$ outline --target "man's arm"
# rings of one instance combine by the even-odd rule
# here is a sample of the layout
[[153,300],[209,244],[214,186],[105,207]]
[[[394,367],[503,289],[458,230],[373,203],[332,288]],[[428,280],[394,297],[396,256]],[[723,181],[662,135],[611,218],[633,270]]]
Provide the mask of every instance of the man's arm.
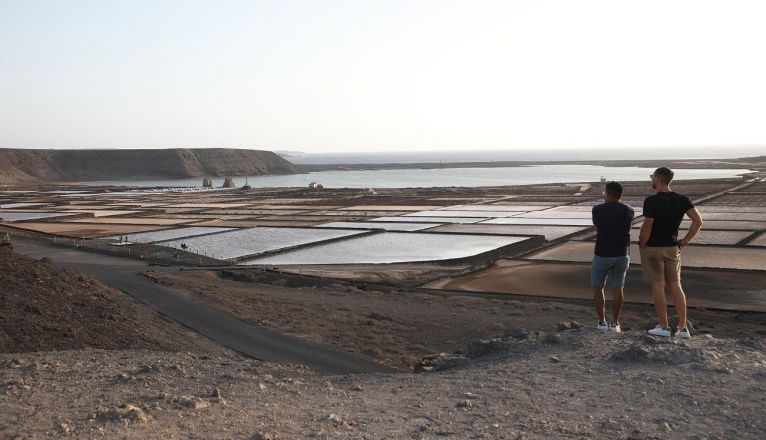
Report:
[[644,220],[640,230],[639,237],[639,246],[641,249],[645,248],[650,237],[654,220],[654,218],[644,217]]
[[685,237],[678,241],[678,247],[682,248],[688,245],[688,244],[697,234],[703,225],[703,221],[700,214],[697,209],[694,207],[688,210],[686,214],[692,221],[691,225]]

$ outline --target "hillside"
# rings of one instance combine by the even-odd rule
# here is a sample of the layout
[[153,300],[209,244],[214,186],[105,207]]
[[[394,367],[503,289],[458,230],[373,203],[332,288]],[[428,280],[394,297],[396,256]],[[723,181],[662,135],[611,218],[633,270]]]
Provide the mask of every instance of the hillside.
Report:
[[177,324],[164,320],[123,293],[110,288],[85,275],[77,274],[57,266],[47,259],[39,261],[13,252],[5,248],[0,248],[0,353],[95,348],[115,350],[140,349],[179,351],[197,351],[210,349],[210,344],[203,342]]
[[[382,345],[371,339],[368,345],[382,352],[406,343],[410,351],[428,351],[437,341],[445,347],[422,359],[418,374],[320,375],[301,365],[281,365],[248,358],[220,348],[87,276],[59,268],[46,259],[40,261],[0,249],[0,409],[0,438],[94,438],[159,439],[173,438],[238,439],[419,439],[442,438],[460,439],[705,438],[765,438],[766,348],[763,338],[764,314],[695,309],[693,338],[686,340],[650,337],[642,330],[655,321],[650,306],[629,304],[623,316],[624,333],[604,333],[594,330],[592,304],[517,296],[510,298],[426,294],[409,291],[374,291],[343,285],[301,287],[258,285],[263,279],[237,281],[255,293],[244,302],[253,310],[278,311],[270,317],[255,315],[262,322],[288,318],[314,325],[326,343],[344,347],[339,341],[377,333]],[[459,344],[445,326],[480,328],[494,322],[484,339],[472,339],[465,330]],[[410,310],[433,310],[422,316],[414,333]],[[306,330],[294,325],[281,331],[312,337]],[[316,307],[325,299],[331,310]],[[167,274],[190,274],[168,268]],[[197,292],[181,289],[199,300]],[[304,301],[309,294],[319,302]]]
[[578,439],[601,438],[638,439],[686,438],[691,439],[762,439],[766,433],[766,419],[763,412],[766,378],[763,341],[753,338],[728,339],[706,336],[685,341],[657,340],[636,330],[622,334],[599,333],[589,328],[544,334],[516,328],[512,336],[472,342],[453,357],[454,361],[430,373],[408,374],[321,376],[301,367],[272,364],[233,355],[212,355],[134,350],[85,350],[0,354],[0,437],[4,438],[241,439]]
[[212,148],[208,149],[136,149],[114,150],[61,150],[39,149],[0,149],[0,183],[9,184],[23,182],[67,182],[130,179],[179,178],[237,176],[275,174],[289,174],[301,172],[291,163],[271,151]]

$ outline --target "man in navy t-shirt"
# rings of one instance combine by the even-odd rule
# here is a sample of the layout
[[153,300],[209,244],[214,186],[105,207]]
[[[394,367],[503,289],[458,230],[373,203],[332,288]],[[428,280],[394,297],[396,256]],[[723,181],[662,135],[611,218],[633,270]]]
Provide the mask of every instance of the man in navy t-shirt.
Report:
[[[621,332],[619,318],[624,299],[623,291],[626,273],[630,263],[630,230],[634,217],[634,209],[629,205],[620,202],[623,192],[623,186],[617,182],[606,182],[604,196],[605,203],[592,207],[592,219],[597,231],[591,276],[591,283],[594,293],[594,301],[599,320],[597,326],[598,330]],[[611,289],[613,306],[611,323],[607,324],[605,317],[605,304],[604,289],[605,285]]]

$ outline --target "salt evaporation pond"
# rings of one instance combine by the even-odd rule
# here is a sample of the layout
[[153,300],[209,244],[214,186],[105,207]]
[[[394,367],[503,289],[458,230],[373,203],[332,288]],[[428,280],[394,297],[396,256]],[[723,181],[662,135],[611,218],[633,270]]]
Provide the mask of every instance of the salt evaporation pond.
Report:
[[553,205],[531,205],[533,204],[517,205],[491,204],[482,204],[480,205],[459,205],[440,208],[441,211],[473,211],[483,209],[489,209],[493,211],[500,211],[521,212],[532,211],[550,208]]
[[119,236],[114,236],[104,237],[107,239],[117,240],[123,237],[129,242],[138,243],[153,243],[187,237],[191,237],[233,230],[236,228],[216,227],[187,227],[183,228],[177,228],[148,232],[138,233]]
[[480,234],[513,235],[542,235],[549,241],[580,232],[587,229],[581,226],[554,226],[532,225],[497,225],[483,223],[479,224],[451,224],[437,227],[428,232],[442,232],[457,233]]
[[[707,220],[703,215],[704,229],[743,230],[757,231],[766,229],[766,221],[750,221],[744,220],[740,221],[726,220]],[[682,221],[680,227],[687,230],[690,227],[691,221],[687,216]]]
[[393,222],[334,222],[318,225],[318,227],[342,228],[363,229],[383,229],[391,231],[416,231],[441,226],[443,223],[415,223]]
[[414,217],[478,217],[485,218],[508,217],[518,215],[520,212],[504,211],[489,211],[467,210],[456,211],[438,210],[429,210],[427,211],[422,211],[405,214],[403,216]]
[[[755,247],[735,247],[699,246],[693,244],[684,248],[683,267],[696,268],[735,269],[744,270],[762,271],[766,270],[762,262],[766,260],[766,250]],[[550,248],[526,257],[526,260],[563,261],[585,263],[591,262],[593,257],[593,242],[568,241],[558,246]],[[637,244],[632,244],[630,254],[636,257],[640,254]],[[635,263],[640,265],[640,259],[635,258]]]
[[74,214],[70,212],[4,212],[0,212],[0,219],[11,222],[17,221],[61,217],[71,216]]
[[265,252],[315,242],[365,233],[365,231],[355,230],[300,228],[257,227],[177,240],[163,242],[162,246],[182,249],[182,243],[187,246],[187,251],[219,259],[227,259],[259,254]]
[[507,217],[509,218],[498,218],[487,220],[481,224],[497,224],[520,225],[550,225],[573,226],[592,226],[592,218],[530,218]]
[[[710,230],[702,228],[693,239],[693,245],[705,244],[718,245],[735,245],[749,237],[754,233],[750,231],[722,230]],[[632,242],[637,243],[639,239],[640,228],[633,227],[630,232]],[[689,230],[680,229],[679,228],[678,237],[684,237]]]
[[766,246],[766,234],[761,234],[761,235],[752,240],[748,243],[747,244],[751,246],[762,246],[762,247]]
[[543,218],[558,219],[575,219],[573,218],[582,219],[592,219],[592,211],[571,211],[567,212],[561,211],[536,211],[534,212],[523,213],[514,217],[521,218],[534,218],[539,219]]
[[701,205],[697,206],[698,210],[702,213],[714,212],[737,213],[741,212],[752,213],[766,213],[766,207],[750,206],[741,206],[719,205]]
[[23,202],[18,203],[0,204],[0,209],[9,209],[24,208],[37,207],[39,206],[50,205],[47,203]]
[[748,212],[733,212],[729,213],[725,212],[709,212],[704,214],[703,218],[706,222],[709,220],[738,221],[766,221],[766,213]]
[[468,235],[425,233],[409,233],[386,232],[322,245],[246,261],[242,265],[270,265],[323,264],[388,263],[441,260],[468,257],[529,239],[529,237]]
[[485,217],[431,217],[409,216],[386,216],[373,218],[370,221],[379,222],[412,222],[435,223],[475,223],[489,219]]

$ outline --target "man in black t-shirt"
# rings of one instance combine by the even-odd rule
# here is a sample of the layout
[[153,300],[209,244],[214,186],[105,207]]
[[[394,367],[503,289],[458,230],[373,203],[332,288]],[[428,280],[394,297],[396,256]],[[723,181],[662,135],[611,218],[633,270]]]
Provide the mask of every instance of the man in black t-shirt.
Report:
[[[687,314],[686,299],[680,280],[680,262],[681,250],[696,236],[702,225],[701,216],[688,197],[671,191],[669,186],[675,173],[668,167],[660,167],[651,175],[652,187],[659,192],[646,198],[643,207],[644,221],[640,231],[639,240],[642,268],[646,279],[650,282],[654,302],[660,322],[654,329],[649,330],[649,334],[668,337],[673,333],[668,323],[665,286],[670,290],[678,317],[678,328],[674,336],[685,338],[691,337],[686,325]],[[688,215],[692,222],[687,234],[678,241],[678,230],[684,215]]]
[[[594,206],[592,210],[592,219],[597,231],[591,274],[591,285],[593,289],[595,306],[599,320],[597,326],[597,330],[621,332],[619,318],[624,299],[623,292],[626,273],[630,263],[630,231],[634,215],[634,209],[630,206],[620,202],[623,192],[623,186],[617,182],[606,182],[604,196],[605,203]],[[605,319],[605,306],[604,289],[605,285],[610,288],[612,295],[612,320],[608,325]]]

